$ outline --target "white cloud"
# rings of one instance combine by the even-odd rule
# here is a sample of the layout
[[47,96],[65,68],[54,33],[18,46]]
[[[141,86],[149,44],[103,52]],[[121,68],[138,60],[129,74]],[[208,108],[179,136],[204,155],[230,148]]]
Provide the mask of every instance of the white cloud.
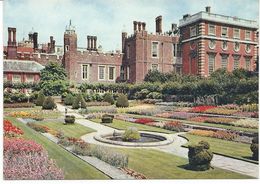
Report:
[[193,14],[199,11],[204,11],[205,6],[210,5],[213,13],[237,16],[242,18],[258,20],[258,0],[170,0],[98,0],[94,1],[90,0],[5,0],[4,5],[4,43],[7,43],[7,27],[17,27],[17,39],[21,41],[23,37],[27,38],[27,34],[32,28],[39,33],[39,42],[44,43],[48,43],[50,35],[53,35],[56,43],[62,45],[65,26],[69,23],[69,19],[72,19],[72,24],[76,26],[76,31],[78,35],[78,46],[86,47],[86,39],[87,35],[96,35],[98,38],[98,43],[102,44],[104,50],[113,50],[117,48],[121,48],[121,33],[124,24],[128,34],[133,34],[133,20],[146,22],[148,32],[155,32],[155,17],[159,15],[163,15],[163,30],[167,31],[173,22],[177,23],[182,17],[182,15],[188,13]]

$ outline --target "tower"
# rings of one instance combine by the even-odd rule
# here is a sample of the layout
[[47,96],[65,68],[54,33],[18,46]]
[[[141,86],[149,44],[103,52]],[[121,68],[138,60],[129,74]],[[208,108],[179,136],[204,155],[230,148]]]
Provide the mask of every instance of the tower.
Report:
[[67,25],[66,28],[64,35],[64,53],[69,52],[76,52],[77,50],[77,35],[75,31],[75,27],[71,25],[71,19],[68,27]]
[[17,44],[16,39],[16,28],[14,28],[8,27],[8,39],[7,54],[7,59],[16,59],[17,57],[17,46],[16,42]]

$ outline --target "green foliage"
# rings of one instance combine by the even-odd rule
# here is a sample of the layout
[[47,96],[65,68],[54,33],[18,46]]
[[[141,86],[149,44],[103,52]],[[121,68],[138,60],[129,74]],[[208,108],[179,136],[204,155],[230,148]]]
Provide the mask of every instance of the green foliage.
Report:
[[150,92],[150,91],[146,89],[142,89],[141,91],[135,93],[134,98],[136,99],[140,99],[141,100],[145,99]]
[[37,107],[38,106],[42,106],[45,100],[45,96],[42,91],[38,94],[38,97],[35,103]]
[[116,107],[128,107],[129,105],[128,99],[126,95],[123,94],[119,95],[119,96],[116,103]]
[[42,105],[42,109],[52,110],[56,108],[57,107],[55,103],[53,98],[51,97],[47,97],[44,101]]
[[165,74],[160,72],[157,70],[149,70],[144,79],[145,82],[153,82],[151,83],[157,82],[161,82],[163,83],[167,81],[166,75]]
[[258,134],[257,136],[253,138],[252,143],[250,147],[250,148],[253,153],[252,157],[254,160],[258,160],[259,158],[259,141]]
[[65,118],[65,124],[74,124],[75,122],[75,116],[73,115],[66,115]]
[[42,70],[41,71],[40,77],[42,81],[47,81],[51,80],[53,81],[62,80],[66,80],[67,75],[65,70],[59,63],[55,62],[50,62],[50,63],[46,65],[44,69]]
[[64,100],[64,104],[67,105],[72,105],[74,100],[74,98],[72,94],[68,94]]
[[150,92],[146,97],[146,98],[151,99],[162,99],[162,94],[158,92]]
[[79,94],[75,97],[77,98],[74,98],[74,101],[72,105],[72,109],[76,109],[81,108],[85,109],[86,107],[86,103],[82,95],[83,94]]
[[103,101],[110,103],[112,106],[114,103],[114,99],[111,93],[105,93],[103,97]]
[[113,123],[113,120],[114,116],[113,115],[105,114],[104,114],[101,119],[101,123]]
[[9,92],[4,92],[4,103],[21,103],[26,102],[28,101],[28,97],[24,94],[26,93],[17,92],[13,93]]
[[37,85],[37,83],[30,83],[24,82],[26,83],[22,82],[24,83],[18,82],[13,83],[10,81],[5,81],[4,84],[4,88],[20,89],[34,89]]
[[131,141],[129,142],[133,141],[138,140],[141,138],[140,133],[139,133],[137,128],[133,127],[130,127],[126,129],[122,136],[122,139],[125,141]]
[[189,160],[189,167],[193,170],[202,171],[210,169],[210,163],[213,157],[213,153],[209,150],[210,146],[206,141],[201,141],[196,145],[191,145],[187,148],[189,148],[188,156]]

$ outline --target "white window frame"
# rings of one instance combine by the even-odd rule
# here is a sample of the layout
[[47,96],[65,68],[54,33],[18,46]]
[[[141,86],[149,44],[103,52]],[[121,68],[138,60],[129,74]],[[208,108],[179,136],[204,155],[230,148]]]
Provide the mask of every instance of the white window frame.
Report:
[[[89,80],[89,72],[90,70],[89,69],[90,65],[88,64],[82,64],[81,67],[81,76],[82,80]],[[87,66],[87,72],[86,70],[87,74],[87,75],[85,79],[83,74],[84,74],[83,68],[84,70],[84,66]]]
[[69,51],[69,45],[65,45],[65,52]]
[[[22,77],[20,76],[22,75],[17,74],[13,74],[12,77],[12,82],[21,82]],[[19,77],[19,81],[18,79]]]
[[251,69],[251,58],[245,57],[245,69],[250,71]]
[[[108,81],[115,81],[116,77],[116,67],[114,66],[108,66],[107,68],[108,72],[107,76],[108,74]],[[114,68],[113,73],[113,79],[110,79],[110,68]]]
[[[216,33],[216,25],[210,24],[208,26],[208,35],[214,35],[215,37]],[[210,32],[210,28],[211,26],[214,27],[214,33],[212,33]]]
[[[240,39],[240,29],[238,28],[233,28],[233,38],[238,39]],[[238,30],[238,38],[235,34],[235,31]]]
[[[157,64],[152,64],[151,67],[151,71],[159,71],[159,65]],[[158,69],[154,70],[153,67],[153,66],[158,66],[156,68]]]
[[[223,41],[221,44],[222,51],[223,50],[227,50],[228,48],[228,41]],[[226,47],[224,47],[224,43],[226,42],[227,43]]]
[[[239,68],[240,64],[240,57],[233,57],[234,63],[233,64],[233,68],[234,70]],[[236,67],[236,65],[237,65],[237,66]]]
[[[34,82],[34,75],[33,74],[28,74],[26,75],[26,82],[33,83]],[[32,77],[31,79],[30,77]],[[30,78],[30,79],[29,78]],[[29,79],[29,80],[28,79]]]
[[[212,54],[208,54],[208,74],[211,75],[211,72],[212,74],[215,70],[215,69],[216,55]],[[212,71],[209,70],[210,68],[210,57],[213,57],[214,59],[212,66]]]
[[[239,52],[240,48],[240,43],[238,42],[234,42],[234,50],[235,52]],[[236,49],[236,45],[237,43],[239,47],[237,48],[239,49]]]
[[[98,80],[106,80],[106,66],[104,65],[98,65]],[[104,69],[103,78],[100,78],[100,68],[103,68]]]
[[[228,55],[223,55],[221,56],[221,68],[226,68],[227,69],[228,68],[229,56]],[[225,66],[224,65],[223,59],[226,59],[226,63]],[[226,58],[223,58],[226,57]],[[223,67],[224,66],[224,67]]]
[[[216,45],[216,41],[214,40],[209,40],[208,43],[209,48],[213,50],[214,48],[215,50]],[[214,45],[211,45],[212,44]]]
[[[221,37],[228,37],[228,27],[226,27],[222,26],[221,29]],[[223,35],[223,29],[226,29],[226,35]]]
[[193,37],[197,35],[197,29],[196,24],[195,26],[191,26],[190,29],[190,37]]
[[[245,30],[245,40],[251,40],[251,31],[247,30]],[[246,37],[247,33],[249,33],[249,37]]]
[[[152,58],[158,58],[159,56],[159,42],[157,41],[152,41],[151,48],[152,46],[151,50],[151,54]],[[153,56],[153,50],[154,52],[153,48],[154,49],[153,45],[156,44],[157,44],[156,53],[158,54],[155,56]]]

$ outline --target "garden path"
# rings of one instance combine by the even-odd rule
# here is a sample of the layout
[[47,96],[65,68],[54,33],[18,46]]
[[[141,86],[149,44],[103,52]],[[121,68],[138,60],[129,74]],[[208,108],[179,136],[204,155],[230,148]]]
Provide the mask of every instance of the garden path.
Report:
[[[213,167],[214,166],[220,168],[247,175],[258,178],[259,170],[259,165],[236,159],[219,155],[214,154],[214,156],[212,162],[211,162]],[[117,147],[134,148],[132,147],[119,146],[115,145],[107,144],[99,142],[94,139],[94,135],[99,134],[105,134],[112,133],[117,130],[116,129],[109,127],[105,126],[101,124],[91,122],[91,121],[83,118],[85,117],[79,114],[75,111],[68,109],[68,114],[70,114],[75,115],[76,119],[76,123],[78,123],[84,126],[86,126],[93,129],[97,131],[89,134],[87,134],[81,137],[83,140],[90,143],[102,145],[114,147]],[[180,135],[185,134],[185,132],[180,133],[172,134],[172,138],[175,139],[173,143],[168,145],[153,147],[152,149],[154,149],[169,153],[183,157],[188,158],[188,149],[180,146],[186,144],[187,140],[179,136]],[[65,106],[61,105],[62,104],[57,104],[57,109],[61,112],[65,113]],[[150,149],[152,148],[150,147],[139,147],[135,149],[141,149],[147,148],[145,149]]]

